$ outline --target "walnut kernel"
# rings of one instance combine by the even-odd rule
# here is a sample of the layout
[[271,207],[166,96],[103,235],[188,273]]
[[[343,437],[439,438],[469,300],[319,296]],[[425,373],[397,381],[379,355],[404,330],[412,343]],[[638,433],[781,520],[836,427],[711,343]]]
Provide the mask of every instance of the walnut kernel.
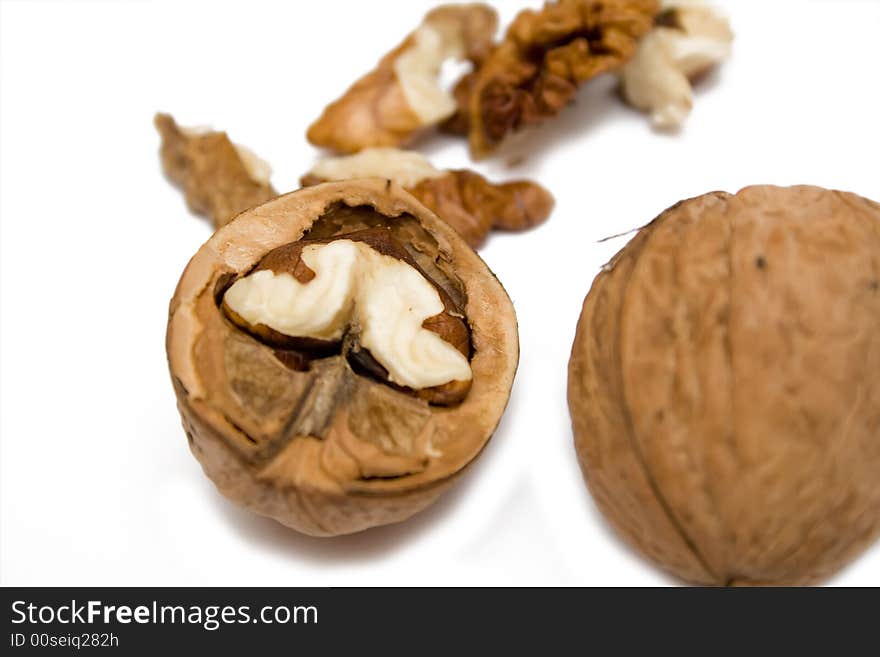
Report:
[[728,20],[719,10],[704,2],[692,0],[666,0],[663,5],[664,10],[658,17],[658,24],[640,43],[636,54],[619,72],[623,97],[633,106],[649,113],[654,127],[668,129],[679,127],[691,110],[693,103],[691,81],[729,56],[733,35]]
[[160,154],[164,171],[171,180],[183,189],[187,204],[193,212],[208,216],[216,227],[223,226],[238,214],[277,195],[270,183],[271,167],[247,148],[233,143],[224,132],[217,132],[205,127],[181,128],[169,114],[156,114],[154,122],[162,138]]
[[363,177],[384,177],[395,181],[406,189],[451,226],[474,248],[480,247],[485,241],[491,229],[521,231],[538,225],[547,219],[554,205],[553,197],[545,188],[531,181],[513,181],[505,183],[492,183],[472,170],[438,170],[423,156],[415,152],[389,148],[371,148],[354,155],[322,159],[301,180],[303,186],[330,180],[344,180]]
[[445,120],[456,111],[456,103],[451,94],[441,88],[438,78],[442,64],[449,59],[478,61],[486,55],[497,26],[497,14],[488,4],[444,4],[429,12],[419,27],[381,60],[375,69],[354,83],[343,96],[326,107],[321,117],[308,128],[307,137],[312,144],[344,153],[353,153],[372,146],[395,146],[407,143],[424,130]]

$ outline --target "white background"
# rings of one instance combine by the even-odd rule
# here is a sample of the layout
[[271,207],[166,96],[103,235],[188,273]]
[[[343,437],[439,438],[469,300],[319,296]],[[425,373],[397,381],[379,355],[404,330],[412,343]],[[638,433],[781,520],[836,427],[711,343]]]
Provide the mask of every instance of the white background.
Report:
[[[594,508],[576,465],[565,397],[567,360],[581,303],[596,272],[626,240],[596,241],[641,225],[679,199],[717,189],[734,191],[750,183],[810,183],[851,190],[880,200],[880,2],[727,1],[737,35],[732,59],[699,87],[695,110],[680,135],[654,134],[643,116],[619,104],[611,78],[589,84],[570,108],[505,156],[477,167],[494,179],[532,176],[553,190],[558,206],[548,223],[529,234],[494,236],[481,254],[506,286],[519,314],[522,356],[510,406],[494,439],[460,484],[431,509],[402,524],[335,539],[312,539],[237,508],[218,495],[188,451],[165,365],[164,336],[168,302],[185,263],[210,234],[208,221],[189,215],[180,194],[160,174],[152,115],[157,110],[170,111],[184,124],[213,124],[273,163],[277,189],[290,190],[316,157],[303,133],[322,108],[419,22],[427,1],[315,2],[1,2],[0,7],[0,301],[0,426],[2,471],[0,577],[5,585],[509,585],[662,585],[674,582],[621,544]],[[829,583],[880,586],[880,546],[876,546]],[[469,166],[464,143],[437,136],[420,145],[440,167]],[[521,0],[497,3],[504,25],[525,3]],[[505,166],[519,152],[528,156],[519,166]]]

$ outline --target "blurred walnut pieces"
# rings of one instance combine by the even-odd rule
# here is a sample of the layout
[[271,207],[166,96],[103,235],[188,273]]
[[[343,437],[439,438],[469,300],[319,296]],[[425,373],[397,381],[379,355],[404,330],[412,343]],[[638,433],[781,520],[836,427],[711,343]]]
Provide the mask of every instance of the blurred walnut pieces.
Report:
[[321,117],[308,128],[307,137],[312,144],[344,153],[352,153],[372,146],[396,146],[405,144],[423,130],[436,125],[452,116],[457,109],[453,97],[440,87],[438,78],[442,64],[449,59],[466,60],[479,64],[489,52],[497,26],[497,13],[486,4],[451,4],[438,7],[428,13],[419,27],[381,60],[375,69],[358,80],[337,100],[326,107]]
[[539,184],[527,180],[502,183],[492,183],[473,170],[449,170],[445,176],[424,180],[409,191],[424,204],[455,228],[474,249],[482,246],[490,230],[515,231],[527,230],[544,222],[552,211],[554,200],[551,194]]
[[[520,11],[499,43],[492,43],[498,17],[487,5],[444,5],[428,13],[420,27],[382,59],[376,69],[359,80],[309,128],[308,137],[313,144],[349,154],[374,146],[404,146],[426,129],[438,125],[448,132],[467,135],[472,158],[479,159],[492,154],[507,137],[556,115],[573,100],[580,86],[602,74],[618,72],[623,98],[632,105],[650,113],[656,127],[671,128],[681,123],[692,106],[690,82],[727,56],[733,36],[726,18],[702,0],[558,0],[545,3],[541,9]],[[470,60],[474,69],[462,77],[448,94],[437,78],[443,61],[450,58]]]
[[492,153],[507,136],[558,114],[574,97],[580,85],[604,73],[616,70],[635,54],[639,39],[650,31],[659,8],[657,0],[559,0],[546,3],[541,10],[524,10],[517,15],[503,39],[481,65],[459,82],[454,93],[460,105],[460,115],[447,123],[447,128],[467,131],[472,156],[479,159]]
[[186,202],[191,211],[209,217],[218,229],[241,212],[277,196],[269,181],[271,173],[270,166],[245,147],[233,143],[225,133],[203,128],[186,128],[179,126],[169,114],[157,113],[153,121],[161,137],[160,157],[165,174],[184,191]]
[[390,179],[398,183],[458,232],[472,248],[482,247],[491,229],[521,231],[534,227],[547,219],[555,203],[551,194],[539,184],[525,180],[494,184],[476,172],[469,170],[443,170],[434,168],[427,159],[417,153],[390,148],[365,149],[359,154],[322,160],[307,174],[301,178],[301,184],[305,186],[331,180],[344,180],[362,177],[381,177]]
[[656,18],[656,26],[640,43],[636,54],[619,72],[622,96],[632,106],[649,113],[654,126],[661,129],[673,129],[679,127],[691,110],[693,103],[691,81],[702,75],[729,55],[733,34],[728,19],[716,8],[707,3],[693,0],[664,0],[662,12]]
[[[436,168],[418,152],[389,148],[368,148],[354,155],[326,158],[300,179],[302,186],[309,186],[328,181],[339,181],[360,178],[384,178],[398,183],[458,232],[473,249],[482,246],[491,230],[520,231],[539,225],[547,219],[554,205],[553,196],[539,184],[525,180],[494,184],[472,170],[442,170]],[[195,212],[211,217],[216,228],[223,226],[238,214],[279,195],[268,183],[269,166],[242,146],[233,144],[224,132],[180,129],[169,115],[157,114],[155,121],[162,135],[161,159],[167,176],[184,190],[188,206]]]

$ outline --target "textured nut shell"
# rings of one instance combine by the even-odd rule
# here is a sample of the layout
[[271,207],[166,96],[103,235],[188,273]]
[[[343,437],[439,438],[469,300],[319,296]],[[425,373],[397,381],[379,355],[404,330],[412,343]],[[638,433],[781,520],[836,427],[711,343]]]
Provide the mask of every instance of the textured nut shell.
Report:
[[857,196],[813,187],[749,187],[735,195],[712,193],[673,206],[640,232],[596,279],[584,303],[569,366],[569,401],[579,462],[599,508],[629,542],[669,571],[689,581],[710,584],[808,584],[825,578],[851,559],[875,537],[880,527],[880,214],[880,205]]
[[[385,180],[371,179],[319,185],[288,194],[245,212],[213,236],[193,257],[180,281],[170,307],[167,341],[169,362],[179,406],[192,451],[222,494],[256,512],[266,515],[309,535],[335,535],[402,520],[432,503],[480,452],[494,430],[506,405],[518,359],[518,341],[514,311],[505,291],[479,257],[446,225],[401,188]],[[326,460],[341,457],[322,452],[323,442],[304,431],[267,452],[247,451],[235,446],[236,426],[211,399],[211,372],[200,369],[202,343],[207,342],[204,308],[212,306],[216,286],[225,276],[246,271],[265,254],[276,247],[297,240],[327,208],[339,201],[350,206],[369,205],[385,216],[411,214],[437,241],[465,287],[474,354],[471,363],[473,378],[472,390],[460,405],[446,409],[423,406],[433,416],[434,446],[443,452],[422,471],[402,477],[341,481],[325,475]],[[370,394],[412,405],[411,397],[376,383],[365,389]],[[336,369],[330,376],[351,377],[350,371],[328,362],[316,366]],[[376,449],[365,443],[357,448]],[[300,402],[311,403],[305,394]]]

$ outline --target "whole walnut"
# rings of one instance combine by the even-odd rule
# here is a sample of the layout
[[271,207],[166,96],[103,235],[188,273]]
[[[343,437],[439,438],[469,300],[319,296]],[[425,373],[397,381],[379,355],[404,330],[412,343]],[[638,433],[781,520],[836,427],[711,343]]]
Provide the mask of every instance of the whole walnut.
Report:
[[578,458],[595,502],[625,539],[662,567],[687,581],[706,584],[810,584],[830,576],[867,546],[880,531],[880,205],[852,194],[805,186],[786,188],[756,185],[732,195],[718,191],[674,205],[647,226],[600,272],[584,302],[569,366],[568,394]]

